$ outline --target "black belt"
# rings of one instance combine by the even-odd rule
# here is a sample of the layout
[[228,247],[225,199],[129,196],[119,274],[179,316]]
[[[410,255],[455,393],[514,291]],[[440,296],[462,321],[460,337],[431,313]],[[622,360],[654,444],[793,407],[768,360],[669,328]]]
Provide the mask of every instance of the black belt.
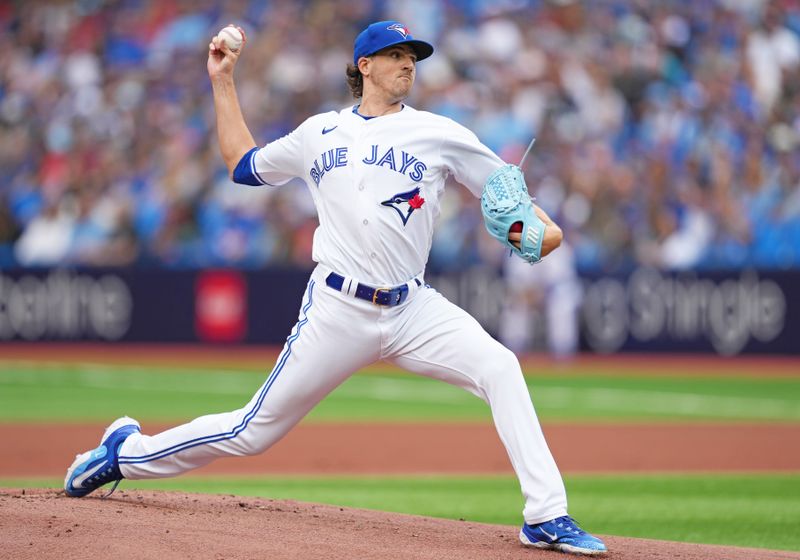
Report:
[[[380,306],[395,306],[399,305],[405,301],[409,292],[409,288],[407,284],[403,284],[395,287],[388,288],[374,288],[370,286],[358,283],[355,290],[354,296]],[[326,285],[341,292],[346,278],[332,271],[326,278]],[[421,281],[415,278],[416,286],[421,286]]]

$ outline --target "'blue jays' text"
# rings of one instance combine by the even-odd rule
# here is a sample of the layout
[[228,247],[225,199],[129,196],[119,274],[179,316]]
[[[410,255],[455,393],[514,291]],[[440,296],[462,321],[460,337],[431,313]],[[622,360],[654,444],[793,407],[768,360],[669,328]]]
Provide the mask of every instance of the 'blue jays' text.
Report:
[[[364,164],[385,167],[401,174],[406,175],[412,180],[416,182],[422,179],[424,171],[428,169],[427,165],[416,157],[404,151],[390,147],[384,150],[378,145],[372,145],[369,154],[361,160]],[[348,162],[348,147],[331,148],[323,153],[314,161],[309,173],[315,184],[319,187],[322,177],[333,169],[346,166]]]
[[309,173],[315,184],[319,187],[320,180],[325,174],[333,169],[346,166],[348,162],[347,157],[348,151],[347,147],[341,147],[328,150],[315,159],[312,167]]

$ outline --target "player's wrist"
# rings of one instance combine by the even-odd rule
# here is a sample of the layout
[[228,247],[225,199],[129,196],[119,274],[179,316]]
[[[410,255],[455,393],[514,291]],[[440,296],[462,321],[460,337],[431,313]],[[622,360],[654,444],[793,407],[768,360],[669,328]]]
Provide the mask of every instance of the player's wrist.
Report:
[[235,84],[232,72],[223,72],[221,71],[210,74],[210,78],[213,89],[215,93],[235,93]]

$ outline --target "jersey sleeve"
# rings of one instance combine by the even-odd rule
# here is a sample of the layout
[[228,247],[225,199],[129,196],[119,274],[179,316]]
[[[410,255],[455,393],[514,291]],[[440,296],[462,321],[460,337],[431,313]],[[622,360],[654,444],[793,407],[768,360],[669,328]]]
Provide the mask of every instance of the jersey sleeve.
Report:
[[481,194],[486,180],[492,172],[504,165],[503,160],[482,143],[473,132],[453,121],[449,121],[445,131],[445,137],[442,144],[441,155],[444,165],[457,181],[465,186],[478,198]]
[[267,144],[252,154],[251,169],[254,177],[261,185],[280,186],[295,177],[303,176],[304,158],[304,147],[303,136],[306,123],[302,123],[298,128],[281,138]]

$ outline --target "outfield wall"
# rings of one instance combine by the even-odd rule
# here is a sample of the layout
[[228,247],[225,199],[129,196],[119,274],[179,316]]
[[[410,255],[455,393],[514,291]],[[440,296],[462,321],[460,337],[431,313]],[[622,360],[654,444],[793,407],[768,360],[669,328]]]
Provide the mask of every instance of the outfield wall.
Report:
[[[574,319],[579,324],[581,350],[599,352],[700,352],[725,354],[800,354],[800,272],[747,271],[734,273],[690,273],[670,274],[642,268],[625,277],[580,277],[568,291],[563,282],[530,285],[523,290],[496,271],[478,268],[456,273],[430,276],[425,280],[474,315],[492,335],[500,331],[507,310],[526,302],[558,302],[554,308],[575,309]],[[175,271],[130,269],[115,270],[0,270],[0,341],[75,341],[94,340],[140,342],[281,344],[296,320],[299,304],[309,273],[300,269]],[[555,320],[541,305],[531,304],[530,312],[540,324]]]

